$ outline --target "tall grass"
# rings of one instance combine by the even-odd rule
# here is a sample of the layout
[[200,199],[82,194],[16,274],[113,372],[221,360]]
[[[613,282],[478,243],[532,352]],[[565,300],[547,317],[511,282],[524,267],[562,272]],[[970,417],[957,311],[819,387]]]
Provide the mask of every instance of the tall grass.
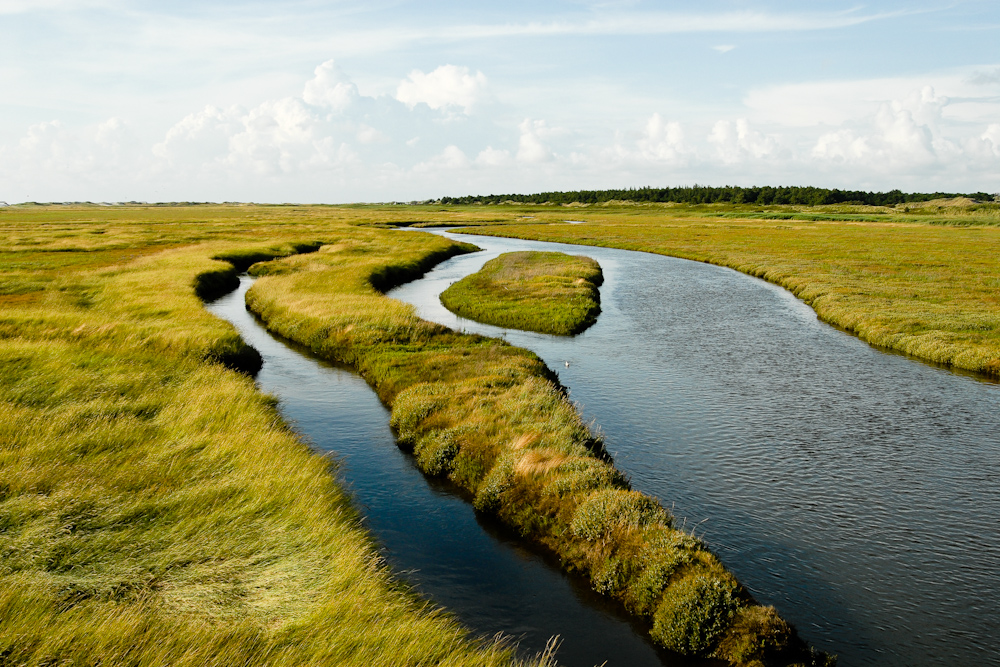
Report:
[[556,553],[568,569],[587,575],[597,589],[619,600],[650,627],[654,641],[681,654],[718,657],[734,664],[784,663],[814,659],[774,609],[758,606],[704,544],[674,527],[672,517],[655,499],[631,490],[545,365],[532,353],[494,339],[461,334],[417,318],[411,306],[386,298],[372,284],[373,277],[393,274],[399,281],[419,275],[426,267],[426,259],[461,250],[439,236],[372,231],[322,247],[318,253],[255,265],[250,272],[261,277],[247,294],[247,304],[271,330],[310,347],[317,354],[354,366],[392,409],[391,422],[401,446],[411,451],[425,473],[446,477],[467,492],[478,510],[493,514],[528,538]]
[[232,326],[207,314],[195,291],[225,280],[235,269],[214,257],[270,258],[310,247],[350,230],[335,218],[277,210],[270,219],[244,219],[270,211],[201,207],[168,211],[4,210],[0,331],[0,665],[507,665],[516,662],[509,647],[470,637],[455,621],[400,586],[381,561],[348,496],[336,483],[329,460],[308,449],[281,420],[272,398],[259,393],[249,377],[224,366],[247,351]]
[[599,285],[604,281],[600,266],[590,258],[553,252],[516,252],[503,254],[485,264],[479,272],[467,276],[448,287],[439,297],[444,306],[462,317],[493,325],[557,335],[572,335],[583,331],[595,322],[600,311]]
[[[887,222],[843,221],[808,222],[687,216],[678,217],[669,212],[624,207],[587,210],[585,225],[523,224],[475,228],[473,233],[637,250],[674,256],[726,266],[783,286],[812,307],[823,320],[855,334],[872,345],[893,349],[930,361],[1000,378],[1000,228],[983,224],[985,213],[952,213],[955,223],[941,226],[910,222],[913,216],[900,215]],[[536,222],[558,222],[559,216],[539,210]],[[963,226],[962,221],[979,224]]]

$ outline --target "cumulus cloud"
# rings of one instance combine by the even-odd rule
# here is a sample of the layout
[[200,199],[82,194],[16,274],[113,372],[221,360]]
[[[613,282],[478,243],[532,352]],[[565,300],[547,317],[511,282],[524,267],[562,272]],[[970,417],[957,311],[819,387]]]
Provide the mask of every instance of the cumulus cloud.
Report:
[[475,163],[480,166],[491,167],[507,167],[513,165],[514,159],[509,150],[495,149],[491,146],[488,146],[480,152],[475,159]]
[[136,141],[127,124],[117,116],[75,132],[57,120],[41,122],[30,126],[19,142],[15,153],[20,164],[27,168],[34,166],[46,170],[68,173],[88,174],[97,171],[113,171],[117,169],[131,168],[136,157]]
[[419,172],[423,172],[445,170],[459,170],[468,169],[472,163],[461,149],[454,145],[449,145],[439,154],[434,156],[429,160],[415,165],[414,171]]
[[684,133],[679,122],[665,122],[659,113],[654,113],[646,123],[644,134],[637,144],[640,155],[647,159],[665,161],[675,161],[682,157],[688,150],[684,141]]
[[941,126],[943,111],[949,102],[948,97],[937,95],[932,87],[926,86],[903,99],[881,104],[874,116],[854,129],[846,128],[821,135],[812,150],[812,155],[815,159],[877,167],[909,168],[933,166],[956,155],[962,151],[956,143],[943,136]]
[[460,67],[448,64],[441,66],[428,74],[418,70],[413,70],[407,79],[401,82],[397,89],[396,98],[411,108],[421,103],[427,104],[432,109],[439,109],[447,107],[461,107],[467,115],[473,108],[485,98],[488,78],[479,70],[473,75],[468,67]]
[[342,112],[360,97],[357,87],[333,60],[328,60],[314,69],[314,78],[306,83],[303,92],[303,100],[308,104],[328,108],[334,111]]
[[994,155],[1000,157],[1000,123],[996,124],[991,124],[987,129],[985,133],[981,136],[981,140],[990,144],[991,150]]
[[163,141],[153,146],[153,153],[173,168],[186,167],[204,170],[233,170],[261,175],[288,174],[312,168],[337,165],[350,159],[353,154],[343,141],[338,140],[336,128],[328,123],[300,100],[293,98],[265,102],[250,110],[237,107],[223,110],[210,106],[186,117],[169,129]]
[[744,161],[749,158],[756,159],[768,158],[776,155],[778,151],[778,145],[773,137],[765,136],[759,132],[752,129],[746,119],[739,119],[734,122],[725,120],[720,120],[715,123],[707,141],[715,145],[717,157],[725,164],[733,164]]
[[519,127],[521,133],[518,146],[517,161],[527,163],[539,163],[548,161],[553,158],[553,154],[544,141],[547,136],[551,136],[552,132],[544,120],[537,120],[525,119]]

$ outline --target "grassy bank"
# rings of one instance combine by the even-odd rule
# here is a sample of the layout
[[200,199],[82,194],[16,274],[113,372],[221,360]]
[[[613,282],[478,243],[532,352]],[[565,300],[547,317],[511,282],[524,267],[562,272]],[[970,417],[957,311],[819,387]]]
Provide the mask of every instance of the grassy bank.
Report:
[[[726,266],[783,286],[812,307],[821,319],[853,333],[869,343],[953,367],[1000,377],[1000,229],[996,225],[996,211],[943,206],[929,203],[908,213],[877,211],[865,216],[849,208],[842,212],[813,212],[813,217],[842,219],[780,219],[779,213],[748,207],[680,207],[623,206],[574,209],[571,216],[587,224],[561,224],[567,213],[547,207],[517,207],[517,216],[531,215],[530,224],[476,226],[474,233],[638,250],[686,258]],[[786,215],[803,215],[789,208]]]
[[495,515],[526,537],[556,553],[567,567],[588,577],[596,589],[622,602],[628,610],[646,622],[656,643],[686,655],[713,656],[738,665],[783,664],[814,659],[773,608],[758,606],[703,543],[674,528],[672,516],[654,499],[631,490],[626,479],[608,462],[600,442],[594,438],[545,365],[533,354],[495,339],[460,334],[416,317],[411,306],[383,297],[379,291],[392,285],[381,278],[389,273],[397,282],[421,274],[430,259],[455,251],[450,241],[436,236],[371,230],[335,240],[316,253],[255,265],[250,271],[261,277],[247,295],[247,304],[273,331],[308,346],[318,355],[353,366],[392,409],[392,423],[401,446],[410,449],[425,474],[446,477],[466,491],[478,510]]
[[250,377],[232,370],[260,364],[231,326],[207,314],[196,294],[217,294],[234,281],[236,265],[310,249],[356,232],[346,224],[355,215],[326,209],[203,207],[169,209],[11,208],[0,213],[0,665],[510,665],[511,650],[472,639],[455,621],[421,601],[392,579],[331,470],[331,462],[307,448],[280,419],[273,400],[257,391]]
[[600,311],[599,286],[603,280],[600,266],[590,258],[553,252],[516,252],[503,254],[485,264],[481,270],[458,281],[445,290],[440,297],[444,306],[459,316],[492,325],[559,335],[571,335],[581,332],[595,322]]

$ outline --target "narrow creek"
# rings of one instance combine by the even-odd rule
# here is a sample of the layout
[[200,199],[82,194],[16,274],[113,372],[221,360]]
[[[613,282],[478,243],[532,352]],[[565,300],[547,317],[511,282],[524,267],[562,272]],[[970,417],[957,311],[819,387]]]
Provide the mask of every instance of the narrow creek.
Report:
[[[816,647],[840,654],[840,665],[1000,665],[1000,421],[1000,385],[878,350],[817,320],[814,312],[783,289],[722,267],[637,252],[437,232],[482,247],[484,252],[452,258],[421,279],[392,291],[389,296],[414,304],[421,317],[459,329],[497,336],[538,353],[560,376],[585,416],[601,428],[618,467],[630,475],[636,488],[659,498],[704,539],[763,603],[772,604]],[[602,314],[595,326],[573,339],[508,331],[458,318],[439,305],[438,293],[500,253],[516,250],[553,250],[593,256],[603,267]]]
[[501,632],[519,642],[520,653],[528,657],[544,650],[549,638],[558,635],[561,641],[557,656],[560,664],[570,667],[612,666],[669,667],[706,663],[684,660],[656,649],[621,613],[577,580],[562,573],[557,564],[526,548],[501,527],[478,519],[470,504],[444,486],[426,478],[397,446],[389,426],[389,412],[360,376],[312,357],[305,349],[269,334],[245,308],[244,296],[253,279],[242,277],[239,289],[206,305],[208,311],[236,325],[245,340],[260,352],[265,363],[256,378],[259,389],[278,397],[281,415],[318,450],[334,452],[340,464],[338,475],[352,493],[390,566],[410,585],[451,612],[476,634],[489,637]]

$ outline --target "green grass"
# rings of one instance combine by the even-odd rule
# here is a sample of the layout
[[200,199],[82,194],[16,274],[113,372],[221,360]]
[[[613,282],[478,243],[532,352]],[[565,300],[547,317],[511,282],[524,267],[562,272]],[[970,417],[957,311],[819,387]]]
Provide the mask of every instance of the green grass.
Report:
[[509,648],[473,638],[452,619],[399,585],[382,562],[350,499],[337,483],[330,460],[312,451],[281,421],[273,399],[260,393],[250,378],[230,369],[247,351],[232,326],[207,314],[195,291],[218,291],[236,269],[211,257],[269,258],[309,248],[353,231],[335,211],[230,207],[103,210],[38,208],[2,211],[0,317],[0,665],[509,665],[516,662]]
[[755,218],[756,207],[744,207],[742,216],[727,218],[695,214],[688,210],[677,216],[673,209],[623,206],[576,210],[573,217],[587,221],[579,225],[556,224],[566,215],[537,207],[534,223],[475,227],[472,233],[628,249],[662,254],[723,265],[783,286],[813,308],[821,319],[848,331],[875,346],[892,349],[958,369],[1000,377],[1000,233],[992,211],[976,213],[963,208],[948,212],[947,224],[928,224],[915,214],[894,214],[879,222],[860,220],[776,220]]
[[600,311],[599,285],[603,282],[600,266],[590,258],[554,252],[515,252],[503,254],[487,262],[479,272],[470,275],[451,285],[439,296],[444,306],[459,316],[492,325],[559,335],[571,335],[581,332],[595,322]]
[[411,306],[384,297],[380,291],[421,274],[436,259],[465,249],[435,235],[371,230],[339,239],[315,253],[255,265],[250,272],[261,277],[247,294],[247,304],[271,330],[305,345],[319,355],[355,367],[391,409],[391,422],[401,446],[411,451],[424,473],[447,478],[467,493],[479,511],[495,515],[526,538],[554,552],[567,568],[588,577],[596,589],[618,600],[648,625],[655,642],[687,655],[719,657],[735,664],[785,663],[809,658],[806,648],[772,609],[758,606],[704,544],[674,527],[672,517],[655,499],[631,490],[626,479],[616,470],[551,373],[534,354],[495,339],[461,334],[417,318]]
[[[452,619],[415,598],[386,571],[326,460],[309,450],[283,424],[272,401],[232,368],[253,368],[253,355],[230,326],[206,313],[197,295],[213,296],[233,284],[237,265],[294,254],[253,266],[260,279],[247,298],[273,329],[359,371],[392,409],[392,425],[425,473],[447,477],[464,489],[481,511],[494,513],[646,621],[656,642],[695,655],[715,655],[736,664],[780,663],[810,657],[775,610],[755,604],[704,544],[672,526],[672,519],[656,500],[631,491],[543,363],[534,354],[488,338],[462,335],[416,318],[411,308],[379,293],[465,248],[439,237],[374,229],[407,225],[520,224],[526,214],[544,222],[566,215],[532,208],[179,206],[115,207],[12,207],[0,210],[0,400],[0,664],[511,664],[510,650],[471,639]],[[639,218],[649,212],[625,207],[620,215]]]

